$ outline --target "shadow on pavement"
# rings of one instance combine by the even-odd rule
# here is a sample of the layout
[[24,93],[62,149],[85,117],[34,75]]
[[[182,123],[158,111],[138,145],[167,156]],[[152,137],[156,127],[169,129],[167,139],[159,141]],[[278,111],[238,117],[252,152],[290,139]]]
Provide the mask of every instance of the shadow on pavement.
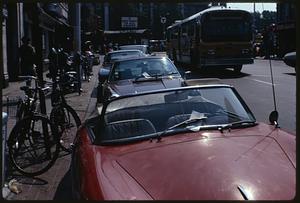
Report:
[[213,69],[208,69],[199,71],[199,70],[194,71],[196,76],[199,76],[199,78],[213,78],[211,77],[222,79],[239,78],[245,77],[251,75],[246,73],[241,72],[239,73],[235,73],[233,70],[225,69],[211,68]]
[[71,171],[70,168],[61,180],[58,186],[54,196],[53,200],[72,200],[72,196],[71,181]]
[[285,74],[293,76],[296,76],[296,73],[283,73]]
[[196,69],[191,67],[190,65],[184,64],[178,64],[177,67],[182,76],[184,76],[184,72],[189,70],[192,73],[186,78],[189,79],[208,78],[230,79],[233,78],[240,78],[245,77],[251,75],[249,74],[241,72],[243,71],[243,69],[240,73],[236,73],[231,69],[226,69],[215,67],[204,68],[203,70]]

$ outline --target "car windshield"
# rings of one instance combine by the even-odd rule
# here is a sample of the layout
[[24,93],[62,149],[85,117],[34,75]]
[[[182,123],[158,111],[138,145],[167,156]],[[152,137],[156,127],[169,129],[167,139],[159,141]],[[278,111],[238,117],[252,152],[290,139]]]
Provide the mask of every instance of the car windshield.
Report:
[[216,85],[212,86],[206,86],[195,88],[182,88],[179,90],[171,90],[161,91],[157,93],[145,93],[141,95],[114,99],[102,111],[102,124],[104,125],[99,132],[99,139],[101,144],[105,143],[124,142],[130,140],[138,140],[156,136],[159,134],[172,135],[176,134],[181,130],[191,130],[191,128],[216,129],[226,126],[233,123],[255,123],[255,119],[253,115],[237,93],[232,87],[224,85]]
[[171,62],[169,59],[163,57],[161,58],[147,58],[130,60],[122,61],[115,62],[114,66],[109,79],[110,81],[114,81],[131,79],[148,78],[160,76],[180,74],[176,68]]

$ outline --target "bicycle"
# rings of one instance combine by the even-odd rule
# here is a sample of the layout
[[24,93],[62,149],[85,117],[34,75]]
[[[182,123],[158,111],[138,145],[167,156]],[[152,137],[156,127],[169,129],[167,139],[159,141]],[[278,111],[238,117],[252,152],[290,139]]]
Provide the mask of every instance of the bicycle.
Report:
[[58,129],[58,131],[60,139],[59,144],[62,149],[67,152],[71,152],[73,144],[73,138],[72,134],[74,135],[81,124],[81,121],[75,110],[70,106],[67,103],[64,97],[64,92],[61,88],[66,85],[68,82],[61,81],[59,77],[50,84],[52,84],[51,103],[53,108],[52,109],[50,115],[50,120]]
[[60,145],[58,145],[59,141],[58,132],[56,126],[47,117],[47,116],[39,113],[36,108],[38,99],[38,90],[42,93],[50,87],[43,88],[39,87],[37,82],[37,78],[33,76],[21,76],[28,81],[35,80],[35,88],[32,88],[27,85],[19,88],[24,91],[26,96],[21,104],[17,114],[18,116],[18,120],[11,132],[8,141],[9,156],[12,164],[16,170],[25,175],[30,176],[37,176],[47,171],[55,162],[58,157]]

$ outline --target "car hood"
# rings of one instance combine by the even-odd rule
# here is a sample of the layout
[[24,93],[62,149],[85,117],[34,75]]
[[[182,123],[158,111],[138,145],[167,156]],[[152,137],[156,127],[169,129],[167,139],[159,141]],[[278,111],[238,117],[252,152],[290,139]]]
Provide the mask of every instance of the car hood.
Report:
[[147,80],[134,82],[134,80],[122,80],[118,81],[110,82],[110,87],[111,87],[113,91],[119,95],[123,95],[130,94],[147,91],[162,89],[172,88],[181,87],[183,81],[181,77],[166,77],[156,80]]
[[207,133],[203,132],[198,138],[199,133],[191,134],[197,138],[190,139],[176,139],[176,142],[170,141],[177,136],[164,137],[160,143],[155,141],[148,143],[151,147],[143,147],[136,151],[126,152],[126,149],[121,149],[122,153],[115,158],[114,161],[152,197],[154,199],[191,200],[242,200],[246,199],[255,200],[266,200],[271,199],[284,200],[294,198],[295,194],[296,180],[295,171],[295,163],[290,160],[296,158],[284,149],[289,148],[289,152],[295,150],[294,142],[292,138],[288,141],[279,132],[266,136],[248,133],[248,135],[236,133]]

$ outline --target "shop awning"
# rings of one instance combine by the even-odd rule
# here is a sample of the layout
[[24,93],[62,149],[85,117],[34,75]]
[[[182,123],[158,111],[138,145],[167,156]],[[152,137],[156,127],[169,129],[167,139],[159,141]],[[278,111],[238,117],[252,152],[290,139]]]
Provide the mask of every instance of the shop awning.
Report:
[[[49,30],[54,31],[54,28],[55,24],[62,25],[68,27],[72,27],[69,24],[61,20],[59,20],[53,17],[46,12],[43,8],[39,7],[40,15],[39,14],[40,20],[40,22],[43,24],[39,25],[44,28],[48,27],[46,28]],[[51,29],[50,27],[51,25]]]

